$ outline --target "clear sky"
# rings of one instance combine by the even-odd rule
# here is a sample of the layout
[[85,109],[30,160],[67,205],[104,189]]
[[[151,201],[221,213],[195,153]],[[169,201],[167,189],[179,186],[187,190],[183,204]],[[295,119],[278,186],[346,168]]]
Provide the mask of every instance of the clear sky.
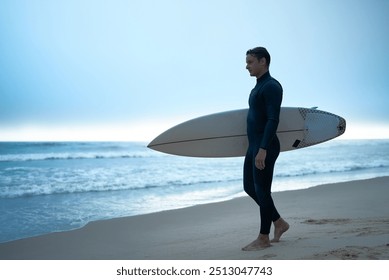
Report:
[[247,107],[248,94],[256,83],[245,68],[245,51],[256,46],[265,46],[272,55],[270,73],[282,83],[284,90],[283,106],[318,107],[346,118],[348,125],[345,138],[389,138],[389,29],[389,1],[383,0],[294,0],[275,0],[271,1],[251,0],[129,0],[125,1],[71,0],[64,1],[2,0],[0,4],[0,140],[150,140],[169,127],[187,119],[210,113]]

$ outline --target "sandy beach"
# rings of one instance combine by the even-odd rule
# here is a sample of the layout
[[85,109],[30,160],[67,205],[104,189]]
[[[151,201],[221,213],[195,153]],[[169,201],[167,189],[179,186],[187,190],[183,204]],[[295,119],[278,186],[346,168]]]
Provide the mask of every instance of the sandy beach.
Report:
[[236,260],[240,259],[295,260],[324,260],[357,259],[362,260],[389,259],[389,176],[371,179],[318,186],[303,190],[279,192],[274,194],[274,200],[283,218],[289,222],[290,228],[280,241],[261,251],[245,252],[240,249],[256,238],[259,224],[257,207],[248,196],[224,202],[196,206],[187,208],[144,215],[92,222],[80,229],[64,232],[54,233],[0,244],[0,259],[7,260],[17,259],[28,260],[34,259],[47,260],[111,259],[116,260],[126,259],[147,260]]

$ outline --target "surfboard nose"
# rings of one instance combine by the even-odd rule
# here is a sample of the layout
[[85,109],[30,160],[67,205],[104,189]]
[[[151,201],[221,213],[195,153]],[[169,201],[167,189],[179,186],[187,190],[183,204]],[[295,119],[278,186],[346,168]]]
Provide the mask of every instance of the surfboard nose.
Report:
[[149,148],[153,149],[153,143],[155,140],[156,139],[152,140],[148,145],[147,143],[147,148]]
[[160,137],[158,137],[154,138],[148,145],[147,143],[147,148],[153,149],[153,150],[157,151],[159,150],[155,148],[158,146],[159,138]]

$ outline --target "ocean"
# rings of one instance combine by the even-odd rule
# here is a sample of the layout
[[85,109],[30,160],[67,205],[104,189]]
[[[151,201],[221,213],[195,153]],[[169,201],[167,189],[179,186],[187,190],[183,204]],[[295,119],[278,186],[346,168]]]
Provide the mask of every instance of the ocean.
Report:
[[[243,157],[206,159],[174,156],[152,151],[146,147],[146,143],[130,142],[0,142],[0,242],[24,238],[52,232],[63,231],[81,227],[91,221],[143,214],[207,203],[227,200],[245,195],[242,190],[242,173]],[[296,151],[281,153],[276,165],[272,192],[301,189],[323,184],[389,175],[389,140],[335,140]]]

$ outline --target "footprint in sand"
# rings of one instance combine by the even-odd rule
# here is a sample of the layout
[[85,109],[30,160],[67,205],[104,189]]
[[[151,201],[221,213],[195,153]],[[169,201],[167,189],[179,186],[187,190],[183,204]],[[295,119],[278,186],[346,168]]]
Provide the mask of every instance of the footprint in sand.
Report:
[[322,224],[343,224],[348,223],[352,220],[348,219],[308,219],[304,221],[301,223],[309,224],[313,224],[317,225]]

